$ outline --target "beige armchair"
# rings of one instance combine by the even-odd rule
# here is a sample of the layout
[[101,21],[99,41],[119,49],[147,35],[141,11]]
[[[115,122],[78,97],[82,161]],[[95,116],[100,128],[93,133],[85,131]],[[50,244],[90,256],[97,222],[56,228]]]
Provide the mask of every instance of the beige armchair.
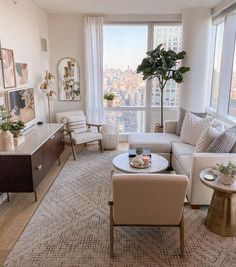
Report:
[[111,190],[109,202],[110,208],[110,256],[114,257],[114,226],[176,226],[180,228],[180,255],[184,257],[184,229],[183,206],[187,190],[188,182],[188,177],[183,175],[163,174],[114,174],[111,178]]
[[[82,110],[77,110],[79,111],[71,111],[56,113],[56,121],[60,123],[64,123],[64,129],[66,134],[65,135],[67,140],[71,145],[74,160],[76,160],[74,145],[84,144],[96,141],[98,141],[99,147],[102,152],[103,152],[102,141],[101,143],[102,138],[102,134],[100,132],[100,127],[103,125],[90,124],[86,122],[86,118]],[[97,131],[91,131],[91,126],[97,127]]]

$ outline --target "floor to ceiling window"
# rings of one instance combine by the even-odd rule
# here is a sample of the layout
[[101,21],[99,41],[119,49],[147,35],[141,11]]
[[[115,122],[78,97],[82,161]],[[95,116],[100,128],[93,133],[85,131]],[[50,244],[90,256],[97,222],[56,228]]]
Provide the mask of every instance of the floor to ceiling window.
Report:
[[[105,109],[106,122],[117,126],[120,133],[141,132],[154,130],[154,124],[159,122],[160,113],[160,92],[156,80],[146,82],[142,80],[142,75],[136,73],[137,66],[141,63],[142,59],[146,56],[146,51],[150,50],[162,43],[166,49],[172,49],[176,51],[181,50],[182,36],[181,26],[176,24],[168,24],[170,25],[150,23],[148,24],[104,24],[104,56],[103,60],[104,68],[104,93],[111,92],[115,93],[116,97],[112,108],[106,106],[106,101],[104,101]],[[172,119],[176,118],[176,110],[178,102],[178,87],[175,82],[169,81],[166,87],[164,106],[164,119]]]

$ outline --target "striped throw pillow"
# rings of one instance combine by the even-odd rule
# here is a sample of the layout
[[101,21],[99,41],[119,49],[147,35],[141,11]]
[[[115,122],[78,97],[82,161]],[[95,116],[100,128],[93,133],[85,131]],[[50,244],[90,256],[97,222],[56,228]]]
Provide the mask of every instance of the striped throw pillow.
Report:
[[215,139],[207,149],[206,152],[213,153],[228,153],[231,151],[235,144],[236,140],[236,126],[235,126],[233,127],[232,127],[223,132],[220,136]]
[[86,123],[85,117],[82,115],[78,116],[79,115],[75,116],[69,116],[67,117],[67,121],[68,129],[73,131],[75,133],[79,133],[86,132],[88,129]]

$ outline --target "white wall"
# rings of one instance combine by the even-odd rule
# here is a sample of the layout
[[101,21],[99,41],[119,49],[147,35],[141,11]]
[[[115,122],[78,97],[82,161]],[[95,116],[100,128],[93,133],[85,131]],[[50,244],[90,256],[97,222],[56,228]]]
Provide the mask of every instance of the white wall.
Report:
[[183,62],[183,66],[188,66],[192,69],[185,75],[184,82],[180,87],[180,101],[179,105],[189,110],[197,112],[201,112],[205,111],[207,91],[210,89],[207,86],[207,82],[209,59],[209,40],[210,36],[211,14],[211,10],[207,8],[194,8],[192,9],[187,9],[183,10],[182,16],[183,36],[183,50],[186,51],[186,56]]
[[41,51],[40,37],[44,38],[48,40],[48,25],[47,14],[35,5],[30,0],[19,1],[15,6],[11,0],[0,0],[0,37],[2,48],[12,49],[14,52],[14,56],[15,62],[28,63],[30,86],[34,88],[35,93],[36,113],[37,120],[45,120],[45,100],[39,88],[44,76],[45,71],[48,67],[49,57],[48,53]]
[[[77,14],[49,14],[49,28],[50,50],[51,51],[50,58],[50,72],[54,74],[56,78],[55,86],[55,90],[57,93],[57,97],[54,101],[54,112],[64,111],[85,108],[84,102],[85,96],[85,82],[84,73],[85,69],[84,62],[84,22],[84,16]],[[58,101],[58,88],[57,69],[57,65],[60,60],[65,57],[71,57],[77,60],[80,66],[80,79],[81,97],[81,101]]]

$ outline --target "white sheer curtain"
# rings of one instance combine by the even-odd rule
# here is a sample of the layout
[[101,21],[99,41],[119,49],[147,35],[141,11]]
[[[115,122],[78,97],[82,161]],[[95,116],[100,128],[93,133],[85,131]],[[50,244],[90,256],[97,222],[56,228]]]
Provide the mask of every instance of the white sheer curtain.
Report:
[[103,17],[85,17],[85,49],[86,53],[85,57],[86,73],[86,116],[89,123],[99,124],[104,123],[103,93]]

